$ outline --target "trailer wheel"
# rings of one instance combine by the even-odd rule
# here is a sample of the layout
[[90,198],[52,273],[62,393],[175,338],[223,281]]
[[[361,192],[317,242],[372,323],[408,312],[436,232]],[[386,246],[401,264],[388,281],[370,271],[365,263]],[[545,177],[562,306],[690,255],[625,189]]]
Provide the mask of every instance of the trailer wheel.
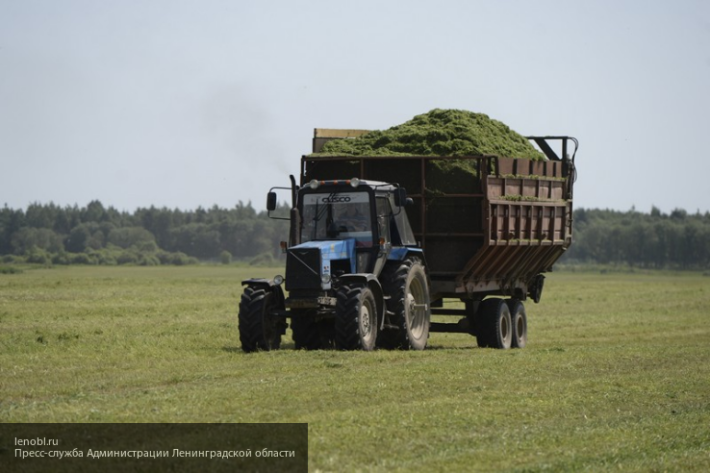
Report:
[[387,310],[392,312],[391,321],[397,328],[386,330],[382,335],[381,345],[388,348],[396,348],[422,350],[426,347],[428,341],[431,311],[429,297],[428,281],[424,267],[418,258],[405,259],[399,266],[389,266],[383,271],[382,282],[385,291],[390,297],[387,301]]
[[513,337],[513,330],[510,311],[508,305],[504,299],[496,298],[483,300],[479,306],[480,322],[480,327],[477,337],[478,346],[502,349],[510,349]]
[[250,352],[261,350],[270,350],[280,348],[281,336],[285,331],[286,326],[285,322],[272,315],[271,311],[279,308],[279,299],[273,291],[269,291],[262,287],[247,286],[242,295],[239,307],[238,324],[243,352]]
[[335,345],[337,349],[346,350],[354,350],[361,349],[367,351],[374,350],[377,337],[378,322],[377,305],[373,292],[368,286],[344,286],[337,292],[337,300],[335,326]]
[[511,346],[514,348],[525,348],[527,341],[527,320],[525,308],[522,302],[516,299],[510,299],[507,301],[511,314],[512,329],[513,329]]

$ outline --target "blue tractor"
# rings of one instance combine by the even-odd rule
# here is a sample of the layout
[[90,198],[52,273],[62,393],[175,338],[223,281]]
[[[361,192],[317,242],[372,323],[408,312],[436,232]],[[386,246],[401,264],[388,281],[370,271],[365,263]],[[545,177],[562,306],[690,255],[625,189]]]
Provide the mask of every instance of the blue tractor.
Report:
[[[395,184],[353,178],[349,180],[313,180],[299,188],[291,176],[292,209],[288,218],[290,222],[289,242],[281,244],[286,254],[286,277],[277,276],[272,279],[250,279],[242,282],[245,287],[239,306],[239,330],[242,347],[245,352],[279,349],[289,319],[296,349],[334,348],[344,350],[372,350],[376,347],[412,349],[425,349],[429,335],[431,313],[428,275],[423,251],[417,244],[404,207],[413,201],[407,198],[405,189]],[[268,193],[267,206],[270,216],[277,208],[275,188]]]

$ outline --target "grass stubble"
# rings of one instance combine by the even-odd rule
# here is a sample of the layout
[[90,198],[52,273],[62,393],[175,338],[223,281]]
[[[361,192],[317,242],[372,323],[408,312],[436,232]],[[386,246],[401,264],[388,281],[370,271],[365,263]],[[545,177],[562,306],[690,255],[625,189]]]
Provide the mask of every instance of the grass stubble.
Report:
[[305,422],[309,424],[309,471],[402,471],[420,467],[433,471],[594,471],[617,469],[628,471],[706,471],[710,470],[710,313],[710,279],[693,273],[609,273],[559,272],[549,275],[541,304],[527,303],[530,341],[524,350],[477,349],[474,337],[455,334],[432,334],[425,352],[381,351],[371,352],[293,351],[289,333],[283,340],[284,351],[242,354],[235,325],[242,278],[273,275],[281,270],[212,266],[175,268],[77,267],[32,270],[0,276],[0,422]]

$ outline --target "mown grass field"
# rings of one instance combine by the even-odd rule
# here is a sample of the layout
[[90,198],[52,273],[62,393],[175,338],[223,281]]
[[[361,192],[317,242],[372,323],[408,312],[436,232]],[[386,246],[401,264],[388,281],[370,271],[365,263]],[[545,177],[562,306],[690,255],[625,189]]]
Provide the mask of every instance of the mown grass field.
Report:
[[27,270],[20,274],[0,274],[0,422],[308,422],[310,471],[402,471],[420,468],[424,471],[710,471],[710,277],[684,273],[618,274],[560,272],[549,275],[541,304],[528,304],[529,344],[525,349],[504,351],[477,348],[473,337],[455,334],[432,334],[425,352],[379,351],[374,352],[294,351],[288,333],[282,351],[244,355],[239,348],[236,317],[242,277],[272,275],[283,270],[202,266],[175,268],[79,267]]

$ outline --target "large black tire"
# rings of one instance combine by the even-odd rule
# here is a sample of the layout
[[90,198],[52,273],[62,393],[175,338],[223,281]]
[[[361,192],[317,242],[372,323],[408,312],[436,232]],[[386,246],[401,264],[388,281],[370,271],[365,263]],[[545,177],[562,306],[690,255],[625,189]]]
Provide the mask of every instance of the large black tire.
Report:
[[479,325],[477,335],[478,347],[488,347],[500,349],[507,349],[511,348],[513,332],[510,310],[505,300],[498,298],[493,298],[482,301],[478,309],[478,315]]
[[342,350],[362,350],[369,351],[375,348],[378,326],[377,304],[374,295],[369,287],[360,285],[354,286],[344,286],[337,292],[337,299],[335,329],[335,348]]
[[476,337],[479,330],[478,325],[477,312],[480,301],[471,300],[471,299],[462,300],[464,301],[465,305],[466,318],[459,321],[459,325],[463,325],[466,332],[475,337]]
[[316,350],[319,349],[332,348],[334,336],[332,320],[314,320],[312,315],[305,311],[291,311],[291,324],[292,334],[296,349]]
[[396,328],[385,329],[381,335],[380,345],[386,348],[393,348],[423,350],[426,346],[428,341],[431,315],[428,281],[425,269],[420,260],[416,258],[409,258],[398,264],[389,264],[382,273],[381,279],[385,293],[390,296],[387,302],[387,309],[392,313],[390,321]]
[[239,306],[238,323],[242,348],[246,353],[261,350],[271,350],[280,348],[281,336],[285,331],[286,325],[284,321],[272,315],[271,311],[280,308],[280,299],[274,292],[258,286],[247,286],[243,292]]
[[303,311],[291,310],[291,322],[292,336],[296,349],[302,349],[313,350],[321,348],[321,342],[317,322],[307,315],[307,311]]
[[507,302],[510,310],[513,333],[512,334],[512,342],[511,344],[512,348],[524,348],[527,343],[527,320],[525,308],[522,302],[516,299],[509,299]]

